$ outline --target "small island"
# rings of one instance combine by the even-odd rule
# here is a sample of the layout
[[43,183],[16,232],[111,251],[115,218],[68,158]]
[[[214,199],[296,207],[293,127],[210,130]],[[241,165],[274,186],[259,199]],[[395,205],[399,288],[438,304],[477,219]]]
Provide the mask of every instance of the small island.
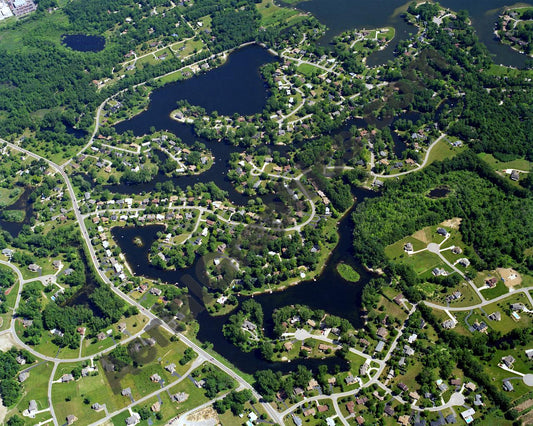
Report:
[[344,280],[354,283],[359,281],[360,280],[360,276],[358,272],[351,266],[344,263],[339,263],[336,268],[337,271]]

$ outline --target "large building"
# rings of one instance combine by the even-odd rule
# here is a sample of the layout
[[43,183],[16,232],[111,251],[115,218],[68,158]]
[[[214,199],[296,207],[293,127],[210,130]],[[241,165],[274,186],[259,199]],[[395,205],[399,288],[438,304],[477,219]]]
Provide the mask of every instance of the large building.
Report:
[[0,20],[13,16],[13,14],[9,6],[4,0],[0,0]]
[[37,5],[31,0],[8,0],[9,5],[12,11],[15,16],[22,16],[31,13],[37,9]]

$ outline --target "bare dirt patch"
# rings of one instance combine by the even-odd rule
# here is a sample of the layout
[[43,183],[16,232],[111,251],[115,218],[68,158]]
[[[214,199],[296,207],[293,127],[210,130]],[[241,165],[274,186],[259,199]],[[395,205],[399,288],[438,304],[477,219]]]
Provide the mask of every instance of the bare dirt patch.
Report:
[[210,406],[198,411],[191,414],[187,417],[187,424],[205,425],[212,424],[219,424],[219,420],[217,412],[212,408],[214,407]]
[[533,424],[533,411],[529,411],[528,413],[523,416],[519,417],[519,420],[521,420],[523,425],[529,425]]
[[496,271],[504,280],[505,285],[509,288],[511,288],[520,285],[522,282],[522,278],[520,274],[516,271],[514,269],[508,268],[497,268]]
[[0,335],[0,351],[4,351],[4,352],[8,350],[12,347],[17,346],[15,341],[11,333],[7,333]]
[[414,238],[419,240],[426,244],[428,244],[430,241],[425,231],[424,230],[420,230],[416,232],[413,235]]
[[519,412],[521,412],[533,406],[533,399],[529,399],[516,406],[515,409]]
[[440,224],[444,227],[448,227],[454,229],[459,229],[460,223],[461,225],[462,218],[454,217],[454,218],[444,221]]

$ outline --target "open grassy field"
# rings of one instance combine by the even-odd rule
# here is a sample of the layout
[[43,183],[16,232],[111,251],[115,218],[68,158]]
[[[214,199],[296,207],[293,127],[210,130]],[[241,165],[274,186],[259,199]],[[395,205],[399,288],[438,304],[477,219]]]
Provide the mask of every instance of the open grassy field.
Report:
[[43,362],[30,369],[30,377],[23,383],[23,396],[19,401],[9,412],[8,418],[9,417],[15,414],[20,414],[26,409],[27,409],[31,400],[36,400],[39,411],[49,406],[47,396],[48,381],[53,368],[53,363],[49,362]]
[[[84,377],[74,382],[54,384],[52,388],[52,398],[56,415],[58,419],[64,420],[67,415],[74,414],[79,419],[83,419],[84,424],[89,424],[105,416],[103,411],[98,413],[91,409],[91,405],[97,402],[101,404],[105,403],[107,408],[110,412],[124,407],[130,402],[129,398],[124,397],[113,393],[111,388],[108,384],[100,364],[98,363],[99,374],[95,376]],[[72,369],[74,364],[67,365]]]
[[466,149],[464,145],[461,147],[452,147],[449,142],[452,138],[446,137],[441,140],[434,146],[429,154],[428,160],[426,166],[436,161],[441,161],[445,159],[454,157]]
[[502,162],[496,159],[492,154],[481,153],[477,155],[490,166],[495,170],[516,169],[526,171],[531,171],[531,163],[525,159],[518,159],[506,162]]
[[16,186],[15,187],[5,188],[0,188],[0,207],[5,207],[15,203],[23,192],[23,188]]
[[289,21],[293,17],[299,14],[297,10],[282,7],[278,6],[271,0],[262,0],[262,2],[256,5],[258,10],[261,15],[261,25],[265,27],[271,26],[284,21]]
[[297,71],[307,77],[309,77],[318,72],[319,75],[322,71],[321,69],[309,64],[303,63],[305,64],[302,64],[297,67]]

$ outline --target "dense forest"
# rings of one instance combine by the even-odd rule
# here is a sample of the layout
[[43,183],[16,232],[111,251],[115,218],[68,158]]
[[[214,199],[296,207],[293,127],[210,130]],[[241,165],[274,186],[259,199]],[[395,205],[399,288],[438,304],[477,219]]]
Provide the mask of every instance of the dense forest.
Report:
[[[518,189],[496,174],[472,152],[465,152],[454,159],[432,164],[423,171],[409,176],[400,181],[388,181],[385,186],[382,197],[370,200],[358,206],[353,216],[355,225],[354,242],[357,256],[368,266],[387,266],[384,250],[386,246],[426,226],[437,224],[444,220],[456,217],[462,218],[460,230],[466,244],[473,247],[481,259],[480,269],[509,266],[529,268],[533,265],[531,258],[524,255],[525,250],[533,246],[533,199],[529,191]],[[425,195],[432,189],[444,184],[451,189],[452,195],[439,199],[430,199]]]

